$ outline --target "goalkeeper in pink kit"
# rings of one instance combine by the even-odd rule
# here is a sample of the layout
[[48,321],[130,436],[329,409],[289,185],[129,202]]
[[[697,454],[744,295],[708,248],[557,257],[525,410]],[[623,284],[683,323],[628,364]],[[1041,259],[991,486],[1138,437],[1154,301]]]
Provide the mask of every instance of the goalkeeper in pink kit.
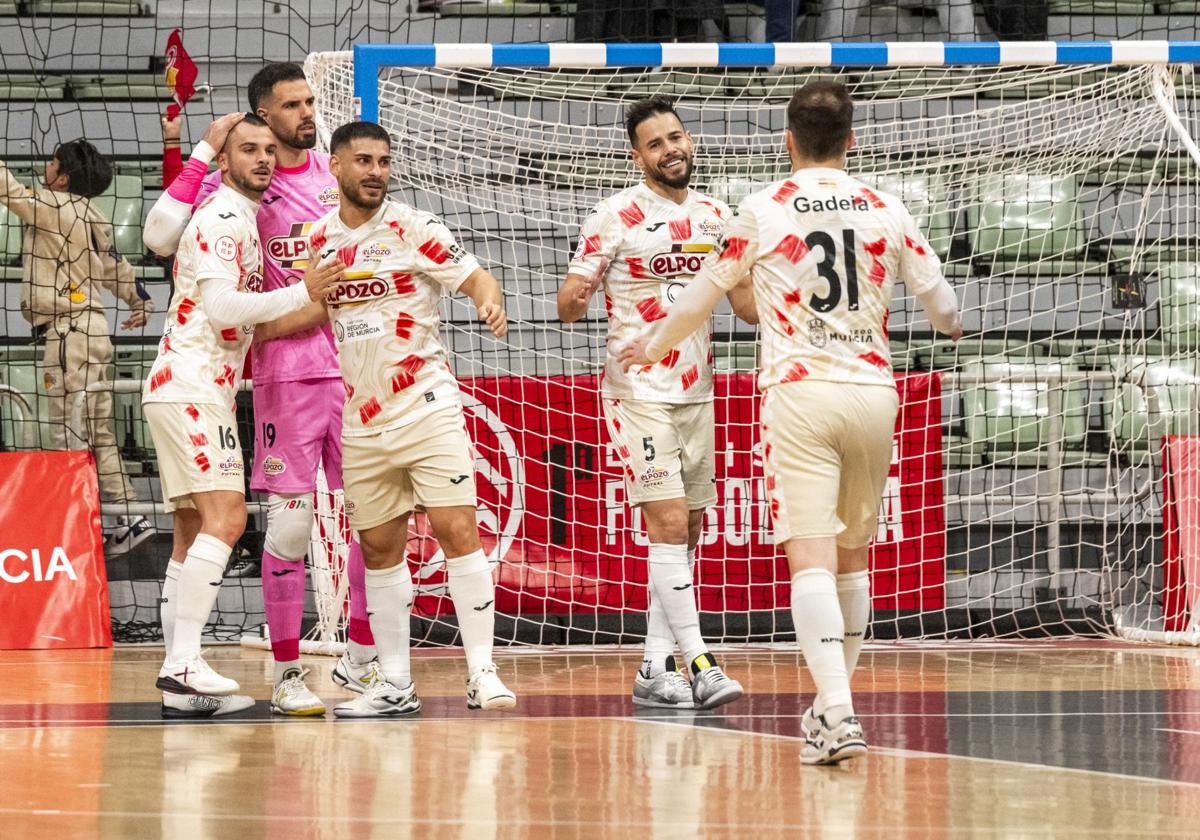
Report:
[[[256,336],[252,359],[255,435],[251,489],[268,494],[268,522],[262,561],[262,591],[275,664],[272,712],[290,715],[321,715],[326,707],[305,685],[299,659],[299,638],[305,591],[304,559],[310,544],[318,464],[323,466],[330,489],[342,489],[341,417],[345,393],[336,359],[331,328],[326,325],[273,339],[265,330]],[[307,264],[307,241],[312,223],[339,205],[338,184],[329,171],[328,156],[312,150],[316,143],[313,96],[299,65],[275,62],[258,71],[248,86],[249,109],[265,119],[278,140],[276,173],[262,199],[257,219],[264,255],[264,292],[300,282]],[[208,164],[239,115],[231,115],[215,121],[182,170],[152,210],[145,231],[146,244],[162,256],[173,253],[193,209],[220,185],[220,172],[206,177]],[[333,681],[360,694],[378,668],[366,610],[363,557],[356,540],[349,553],[350,614],[348,650],[333,669]]]

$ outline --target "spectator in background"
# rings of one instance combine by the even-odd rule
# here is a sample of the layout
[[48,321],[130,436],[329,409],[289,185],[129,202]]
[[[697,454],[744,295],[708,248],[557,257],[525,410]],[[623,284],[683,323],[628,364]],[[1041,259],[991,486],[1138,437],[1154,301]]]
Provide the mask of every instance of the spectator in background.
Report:
[[[871,4],[871,0],[821,0],[821,11],[815,38],[819,41],[837,41],[850,40],[854,37],[859,14]],[[943,29],[942,33],[925,33],[930,37],[943,37],[949,40],[976,40],[977,34],[973,0],[929,0],[929,5],[935,7]],[[766,16],[766,43],[793,42],[795,21],[798,14],[806,10],[807,0],[761,0]],[[878,36],[895,35],[899,33],[873,33]]]
[[[60,145],[47,165],[41,189],[33,190],[23,184],[0,162],[0,201],[24,223],[21,309],[37,340],[44,341],[43,376],[49,403],[50,436],[55,449],[66,449],[68,429],[74,439],[83,441],[95,454],[101,497],[113,503],[135,502],[136,496],[119,453],[113,426],[112,389],[87,390],[89,386],[106,385],[113,352],[101,290],[111,292],[130,306],[130,315],[120,326],[130,331],[145,326],[153,305],[129,264],[115,249],[112,226],[89,200],[107,189],[113,178],[112,166],[88,141],[80,139]],[[107,553],[122,553],[148,538],[155,529],[145,517],[119,516],[117,528],[106,538]],[[83,397],[83,418],[72,414]]]

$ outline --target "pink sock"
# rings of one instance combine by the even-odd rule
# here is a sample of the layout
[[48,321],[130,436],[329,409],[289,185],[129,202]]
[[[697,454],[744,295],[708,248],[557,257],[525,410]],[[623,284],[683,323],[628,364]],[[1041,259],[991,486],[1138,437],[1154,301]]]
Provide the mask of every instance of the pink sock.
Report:
[[368,618],[365,579],[365,568],[361,550],[357,540],[351,540],[347,563],[350,593],[349,598],[350,616],[347,634],[349,641],[365,646],[374,646],[375,642],[370,627]]
[[299,638],[304,604],[305,584],[305,566],[303,561],[290,561],[277,557],[264,549],[261,562],[263,599],[274,659],[278,662],[292,662],[299,659]]

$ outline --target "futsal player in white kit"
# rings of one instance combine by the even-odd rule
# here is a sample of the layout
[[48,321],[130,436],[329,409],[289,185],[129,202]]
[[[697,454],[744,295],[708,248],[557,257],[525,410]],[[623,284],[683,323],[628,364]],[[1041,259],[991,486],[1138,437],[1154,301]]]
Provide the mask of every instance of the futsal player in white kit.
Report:
[[231,549],[245,528],[244,467],[237,429],[235,399],[246,354],[253,338],[254,324],[279,317],[319,299],[342,275],[337,265],[306,271],[303,283],[262,294],[262,256],[256,221],[260,198],[270,184],[275,164],[275,137],[264,121],[249,113],[229,133],[219,159],[223,185],[199,207],[184,230],[175,265],[175,287],[167,317],[167,325],[143,392],[143,405],[158,458],[164,501],[174,513],[173,574],[165,582],[162,620],[167,653],[156,684],[163,692],[163,716],[188,717],[230,713],[250,706],[250,698],[234,697],[239,683],[216,673],[200,655],[201,632],[216,601]]
[[480,318],[497,338],[508,333],[500,286],[457,242],[439,218],[387,197],[392,153],[388,133],[376,123],[353,122],[336,129],[330,140],[330,169],[338,181],[340,206],[315,222],[310,239],[310,265],[339,260],[346,268],[346,277],[328,297],[328,306],[313,306],[271,325],[273,333],[284,334],[332,320],[338,360],[346,390],[342,427],[344,484],[349,525],[358,532],[366,567],[366,601],[382,674],[358,697],[333,709],[338,717],[383,717],[416,713],[422,707],[409,670],[409,626],[414,587],[406,557],[408,518],[418,508],[423,509],[446,560],[448,584],[468,665],[467,702],[471,709],[509,709],[517,699],[500,678],[493,660],[494,584],[477,526],[474,457],[466,430],[459,389],[440,337],[440,303],[443,290],[471,297]]
[[[706,322],[679,339],[658,363],[624,371],[612,349],[646,325],[662,319],[714,247],[731,213],[724,203],[689,189],[693,166],[693,142],[669,98],[653,97],[636,101],[626,112],[626,126],[633,160],[645,176],[641,182],[601,202],[582,227],[578,246],[558,295],[559,318],[570,323],[585,315],[592,294],[603,284],[608,320],[608,351],[602,383],[602,401],[609,432],[624,466],[629,503],[640,508],[648,535],[649,603],[644,659],[634,680],[633,703],[645,707],[710,709],[741,697],[743,687],[722,672],[701,636],[692,574],[706,508],[716,503],[713,386],[709,328]],[[736,288],[730,295],[736,309],[748,322],[756,319],[751,293]],[[690,680],[675,668],[673,652],[678,642]]]
[[870,616],[868,549],[889,467],[898,399],[890,361],[887,322],[894,281],[901,279],[920,302],[934,328],[957,341],[962,331],[957,301],[928,242],[900,200],[870,188],[845,172],[846,154],[853,145],[853,105],[843,84],[817,81],[798,90],[788,104],[786,142],[794,174],[748,196],[726,228],[717,254],[707,262],[668,315],[620,350],[623,365],[643,365],[662,359],[679,340],[702,324],[721,295],[740,286],[752,288],[761,318],[762,354],[759,387],[763,390],[762,431],[764,468],[776,542],[786,552],[791,578],[791,610],[799,644],[818,691],[813,707],[805,713],[802,762],[816,764],[833,763],[866,753],[866,739],[853,707],[850,682]]

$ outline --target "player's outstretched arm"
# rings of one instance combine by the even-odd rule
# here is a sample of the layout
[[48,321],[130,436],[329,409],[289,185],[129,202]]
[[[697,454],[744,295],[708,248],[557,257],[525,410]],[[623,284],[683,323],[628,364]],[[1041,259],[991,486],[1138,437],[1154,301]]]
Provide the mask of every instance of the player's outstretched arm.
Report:
[[144,243],[155,254],[165,257],[172,255],[177,249],[179,240],[192,214],[193,207],[200,194],[209,165],[224,144],[229,132],[245,115],[241,112],[235,112],[219,118],[210,125],[179,174],[158,199],[148,215],[143,234]]
[[577,273],[569,273],[558,292],[557,299],[557,309],[560,320],[567,323],[575,322],[585,315],[592,296],[602,283],[609,264],[608,257],[601,257],[590,277]]
[[309,301],[311,302],[301,309],[273,320],[261,323],[256,326],[253,341],[257,344],[294,333],[322,326],[330,321],[327,306],[321,302]]
[[624,369],[639,365],[653,364],[661,359],[674,347],[701,327],[711,315],[713,309],[725,291],[705,275],[703,268],[701,273],[685,287],[676,300],[666,318],[656,321],[636,337],[622,346],[618,352],[618,358]]
[[476,307],[480,320],[484,322],[496,337],[503,338],[507,333],[507,316],[504,308],[502,291],[497,280],[483,268],[476,268],[459,287],[459,291],[471,298]]
[[934,329],[956,342],[961,339],[963,332],[961,315],[956,296],[948,282],[943,278],[936,286],[917,295],[922,308]]

